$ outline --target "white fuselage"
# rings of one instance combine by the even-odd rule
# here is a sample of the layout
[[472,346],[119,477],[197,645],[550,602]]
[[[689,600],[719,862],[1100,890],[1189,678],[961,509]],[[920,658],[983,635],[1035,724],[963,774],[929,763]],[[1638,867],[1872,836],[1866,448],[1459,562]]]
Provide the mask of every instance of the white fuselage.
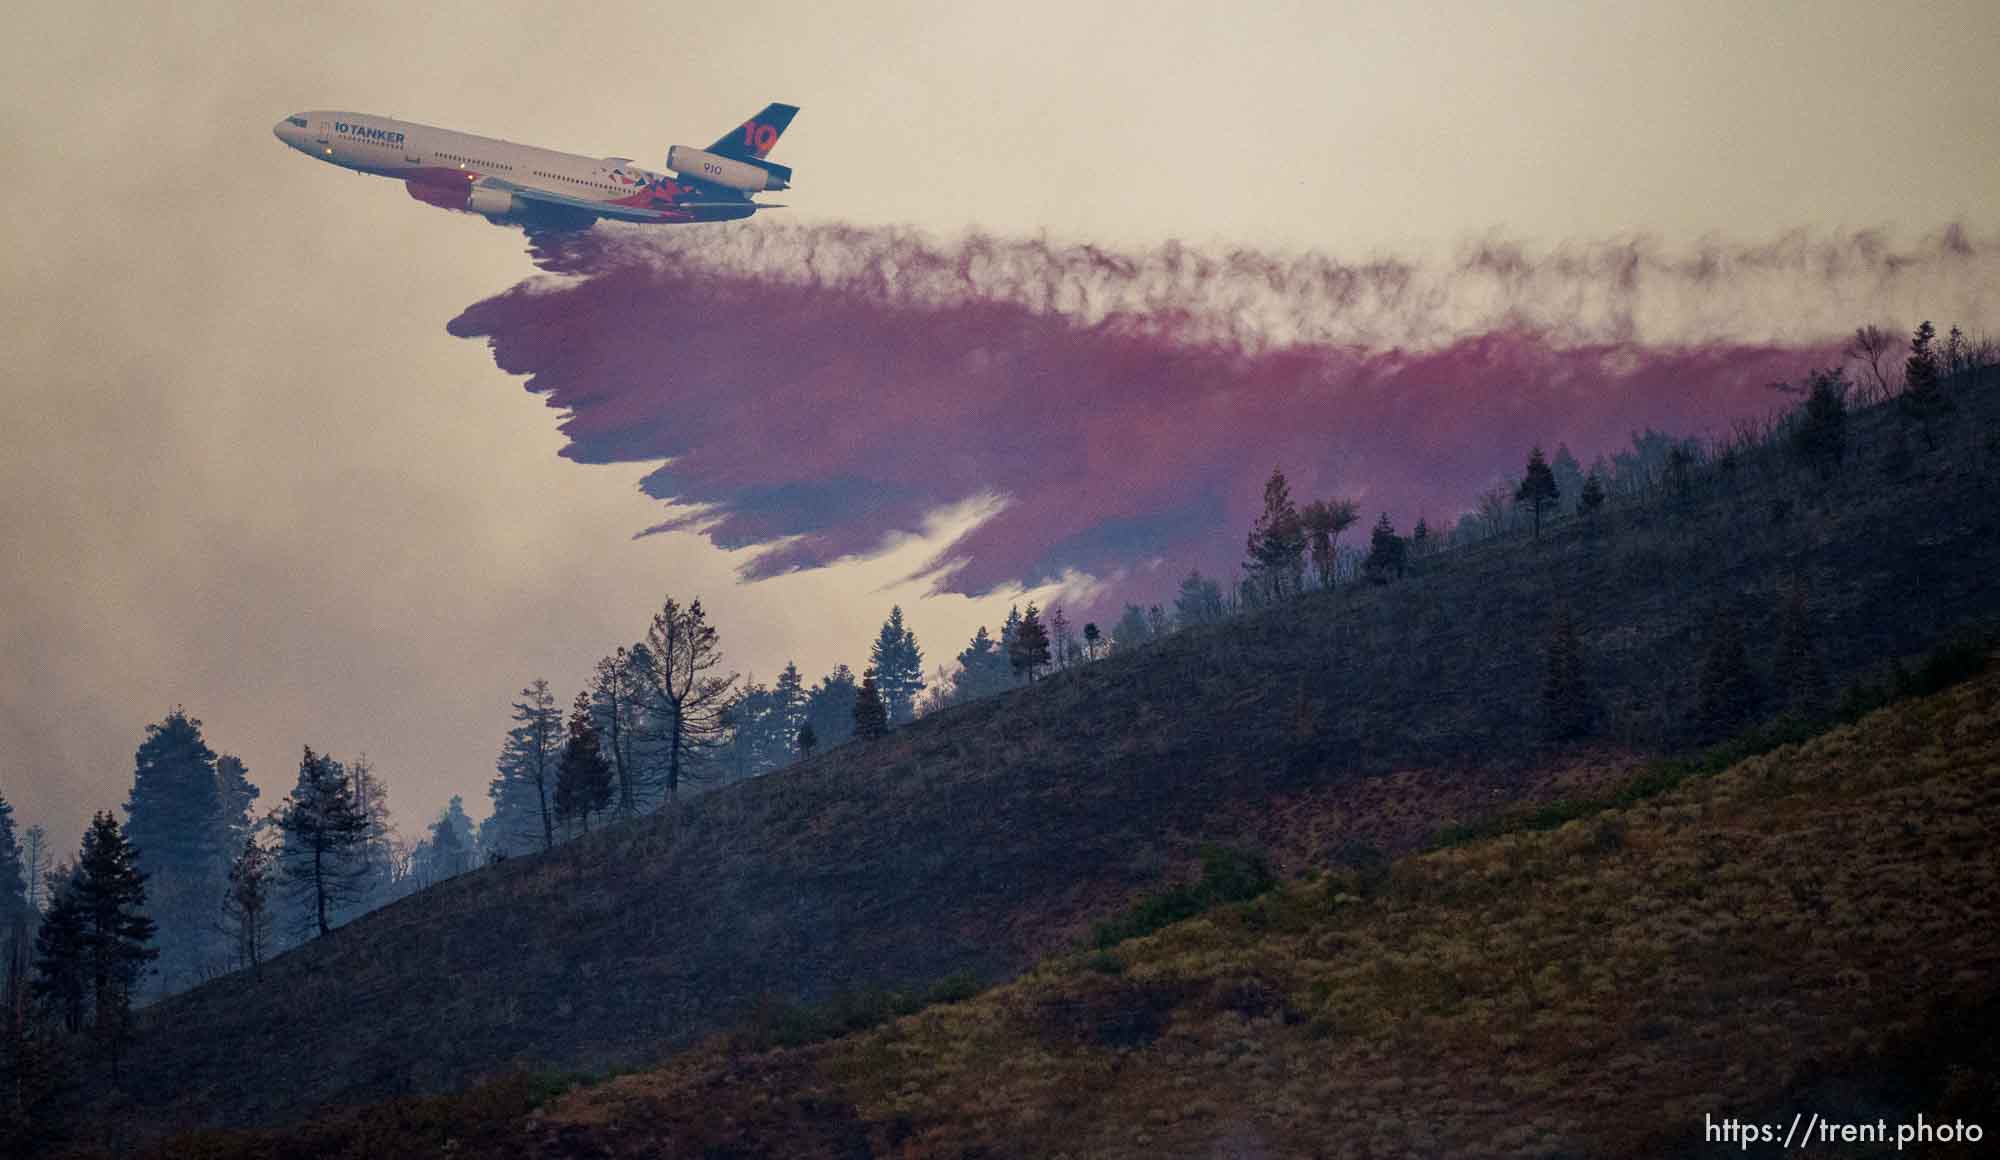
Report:
[[758,207],[744,195],[694,186],[672,176],[638,167],[625,158],[597,158],[552,150],[380,116],[332,110],[314,110],[288,117],[274,125],[274,134],[288,146],[333,165],[406,181],[413,197],[449,208],[467,209],[497,218],[524,217],[542,211],[642,222],[678,222],[746,217]]

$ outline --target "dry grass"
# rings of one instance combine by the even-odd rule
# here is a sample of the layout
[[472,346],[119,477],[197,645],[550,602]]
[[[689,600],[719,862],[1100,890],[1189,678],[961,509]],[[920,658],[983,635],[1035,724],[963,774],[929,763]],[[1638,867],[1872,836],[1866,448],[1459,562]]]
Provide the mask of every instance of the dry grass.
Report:
[[1694,1147],[1704,1114],[1745,1116],[1767,1110],[1816,1074],[1899,1059],[1939,1003],[1982,1001],[2000,964],[2000,858],[2000,677],[1988,676],[1933,698],[1903,704],[1624,811],[1399,861],[1386,891],[1364,901],[1338,876],[1318,878],[1119,947],[1116,974],[1080,955],[1052,959],[1007,987],[818,1048],[734,1057],[717,1044],[666,1068],[575,1093],[535,1115],[518,1143],[532,1155],[688,1154],[689,1123],[729,1122],[752,1154],[802,1154],[829,1143],[798,1106],[837,1108],[842,1141],[862,1124],[875,1154],[1111,1157],[1207,1154],[1224,1143],[1277,1155],[1601,1155]]

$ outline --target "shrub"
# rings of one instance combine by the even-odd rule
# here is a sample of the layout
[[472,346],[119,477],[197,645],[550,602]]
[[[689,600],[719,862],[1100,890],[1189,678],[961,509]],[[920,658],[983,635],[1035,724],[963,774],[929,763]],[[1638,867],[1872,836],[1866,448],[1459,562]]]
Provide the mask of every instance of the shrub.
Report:
[[1107,948],[1132,938],[1143,937],[1221,904],[1248,901],[1271,890],[1278,882],[1267,860],[1261,855],[1212,844],[1200,847],[1201,877],[1192,885],[1181,885],[1140,899],[1124,914],[1094,925],[1091,941],[1099,948]]

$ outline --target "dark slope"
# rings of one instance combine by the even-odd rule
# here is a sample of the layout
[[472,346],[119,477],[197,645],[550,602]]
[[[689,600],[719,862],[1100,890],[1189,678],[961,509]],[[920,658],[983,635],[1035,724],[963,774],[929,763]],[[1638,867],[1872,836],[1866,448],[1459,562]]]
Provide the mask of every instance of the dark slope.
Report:
[[[1178,865],[1197,840],[1253,838],[1290,845],[1301,859],[1321,853],[1278,820],[1304,803],[1342,811],[1381,844],[1408,847],[1439,825],[1548,784],[1524,773],[1536,761],[1541,649],[1554,599],[1568,599],[1602,698],[1605,739],[1642,750],[1684,742],[1709,610],[1724,599],[1742,615],[1754,663],[1768,667],[1779,586],[1799,574],[1812,586],[1818,644],[1834,685],[2000,608],[1989,581],[2000,564],[2000,458],[1993,391],[1960,392],[1960,415],[1936,452],[1900,435],[1893,414],[1861,415],[1848,468],[1831,483],[1767,455],[1583,524],[1430,562],[1426,573],[1379,589],[1353,588],[1170,640],[985,703],[956,708],[873,745],[855,745],[538,857],[489,867],[400,902],[266,965],[260,977],[232,976],[151,1008],[126,1063],[117,1119],[147,1132],[194,1123],[253,1123],[295,1118],[326,1102],[445,1088],[517,1064],[583,1069],[650,1058],[735,1019],[766,995],[814,997],[857,985],[929,980],[960,969],[1007,975]],[[1908,470],[1891,470],[1895,445],[1914,449]]]
[[[1796,1112],[1889,1125],[1982,1123],[2000,1089],[2000,1044],[1992,1000],[2000,934],[1989,918],[2000,880],[1989,837],[2000,822],[2000,676],[1989,672],[1935,696],[1902,701],[1863,719],[1551,831],[1526,830],[1402,860],[1371,884],[1345,871],[1312,876],[1100,952],[1053,955],[1009,985],[830,1041],[769,1051],[750,1038],[716,1037],[654,1069],[579,1088],[518,1075],[448,1096],[394,1100],[276,1130],[188,1134],[151,1153],[161,1160],[334,1160],[448,1154],[469,1160],[629,1157],[1466,1156],[1713,1156],[1706,1117],[1788,1125]],[[1821,1143],[1795,1155],[1895,1155],[1891,1148]]]

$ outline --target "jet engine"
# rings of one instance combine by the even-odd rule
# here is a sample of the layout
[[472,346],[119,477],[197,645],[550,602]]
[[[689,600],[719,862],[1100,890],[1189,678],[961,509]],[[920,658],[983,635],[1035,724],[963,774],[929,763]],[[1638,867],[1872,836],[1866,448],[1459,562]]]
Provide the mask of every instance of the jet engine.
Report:
[[511,216],[516,212],[516,197],[509,191],[475,186],[470,192],[465,205],[466,210],[495,218]]
[[669,150],[666,161],[667,168],[683,176],[711,184],[748,192],[787,189],[791,169],[768,162],[747,162],[676,144]]

